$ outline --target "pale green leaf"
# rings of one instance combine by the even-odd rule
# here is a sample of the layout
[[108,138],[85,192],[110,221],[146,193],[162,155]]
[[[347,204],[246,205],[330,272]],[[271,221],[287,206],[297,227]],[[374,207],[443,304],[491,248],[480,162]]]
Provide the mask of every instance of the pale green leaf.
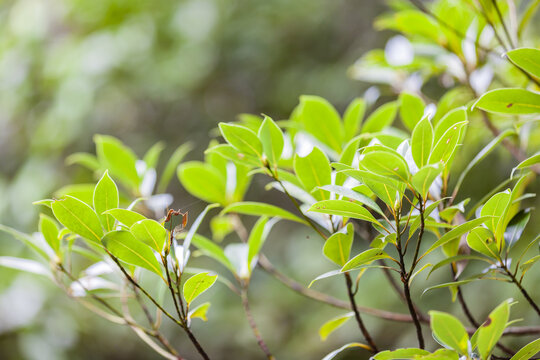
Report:
[[70,196],[66,196],[64,199],[56,200],[51,205],[53,213],[58,221],[72,232],[94,242],[99,243],[103,233],[102,227],[98,217],[94,210],[88,205],[82,201]]
[[210,302],[206,302],[202,304],[189,311],[188,315],[188,319],[192,320],[193,319],[198,318],[206,322],[207,320],[207,314],[208,310],[210,307]]
[[225,204],[226,202],[226,178],[216,169],[208,164],[196,161],[192,161],[181,164],[178,168],[178,177],[183,186],[190,194],[207,202]]
[[435,337],[444,344],[463,355],[468,354],[468,342],[469,338],[466,330],[462,323],[458,319],[451,315],[443,312],[435,311],[429,311],[430,319],[430,325]]
[[434,132],[431,123],[427,117],[418,122],[414,129],[412,133],[411,140],[411,150],[413,158],[418,168],[421,168],[427,164],[433,145]]
[[258,158],[262,158],[263,146],[256,133],[246,127],[239,125],[227,123],[219,123],[219,128],[224,139],[231,145],[240,151],[246,154],[252,155]]
[[330,334],[339,328],[343,325],[352,317],[354,317],[354,311],[346,314],[335,317],[326,322],[320,327],[319,331],[319,335],[322,341],[326,340]]
[[488,359],[491,352],[501,337],[509,319],[510,305],[508,301],[505,301],[490,313],[486,321],[480,327],[477,340],[477,346],[480,354],[483,359]]
[[510,60],[510,61],[524,70],[535,77],[540,78],[540,50],[535,48],[520,48],[509,51],[505,54]]
[[186,302],[189,307],[190,303],[194,300],[204,292],[210,288],[216,281],[218,276],[216,275],[211,275],[207,272],[195,275],[191,277],[184,283],[183,290],[183,295]]
[[94,141],[96,144],[96,152],[99,160],[103,167],[109,170],[115,178],[125,183],[132,188],[137,188],[141,180],[136,169],[136,164],[137,158],[133,151],[127,147],[119,140],[111,136],[99,135],[94,136]]
[[281,157],[283,151],[284,145],[284,139],[282,131],[272,119],[266,116],[264,120],[258,131],[258,136],[261,142],[263,147],[263,151],[268,161],[271,166],[276,167]]
[[165,242],[167,239],[167,231],[161,224],[154,220],[150,219],[144,219],[136,222],[130,227],[130,231],[136,239],[146,244],[159,253],[161,253],[163,249]]
[[114,226],[114,218],[110,215],[103,213],[107,210],[118,208],[119,204],[119,193],[116,185],[109,175],[107,170],[96,185],[93,194],[93,202],[94,208],[106,232],[113,230]]
[[312,96],[304,95],[300,97],[300,103],[296,115],[298,120],[302,123],[305,130],[321,142],[337,152],[341,152],[341,147],[345,138],[344,129],[339,114],[333,106],[326,100],[317,96]]
[[540,94],[520,88],[510,88],[506,89],[498,89],[490,91],[481,96],[480,99],[472,106],[486,111],[495,113],[523,115],[526,114],[536,114],[540,113]]
[[358,219],[371,222],[378,224],[379,223],[373,216],[369,211],[359,204],[344,200],[326,200],[315,203],[311,206],[308,211],[341,216]]
[[376,260],[387,258],[390,256],[381,249],[374,248],[376,249],[369,249],[357,255],[350,260],[342,267],[341,272],[345,272],[360,268],[371,263]]
[[55,221],[48,216],[40,213],[39,230],[43,235],[46,241],[53,250],[58,254],[60,247],[59,230],[57,225]]
[[348,106],[344,114],[343,119],[344,130],[346,139],[349,140],[356,136],[360,128],[361,123],[366,109],[366,104],[363,98],[355,98]]
[[389,102],[381,106],[372,113],[366,120],[361,130],[362,133],[375,133],[379,132],[392,124],[396,116],[398,109],[399,104],[396,100],[392,102]]
[[488,216],[483,216],[481,217],[462,224],[454,228],[446,233],[429,248],[425,251],[424,255],[426,255],[437,248],[442,246],[445,244],[470,231],[474,228],[488,221],[492,217]]
[[144,216],[136,212],[125,209],[117,208],[115,209],[111,209],[104,212],[105,214],[109,214],[113,216],[117,221],[123,224],[128,227],[130,227],[137,222],[146,219]]
[[301,157],[296,154],[294,160],[294,169],[297,176],[303,185],[304,188],[318,200],[324,200],[329,198],[329,192],[317,188],[331,183],[331,168],[327,157],[321,150],[316,147],[314,147],[311,153],[305,157]]
[[529,343],[518,351],[510,360],[528,360],[538,353],[539,351],[540,353],[540,338]]
[[323,254],[329,259],[338,265],[343,266],[349,259],[351,248],[353,242],[354,232],[354,228],[351,222],[342,231],[332,234],[326,241],[323,248]]
[[224,214],[232,212],[241,214],[258,216],[279,217],[283,219],[289,220],[301,223],[305,223],[305,221],[297,216],[279,207],[272,205],[264,203],[256,202],[240,202],[229,205],[220,213]]

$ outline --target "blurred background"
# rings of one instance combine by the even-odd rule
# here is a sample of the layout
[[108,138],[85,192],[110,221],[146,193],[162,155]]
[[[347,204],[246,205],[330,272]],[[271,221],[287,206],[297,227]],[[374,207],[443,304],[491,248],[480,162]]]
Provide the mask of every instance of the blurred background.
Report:
[[[54,190],[69,183],[94,182],[91,172],[63,162],[67,155],[80,151],[94,152],[93,134],[109,134],[120,138],[140,156],[159,139],[165,141],[164,159],[188,139],[196,146],[187,159],[201,159],[219,121],[233,121],[239,113],[265,113],[276,119],[287,118],[302,94],[321,95],[341,110],[371,85],[352,79],[346,70],[369,49],[383,46],[392,33],[373,30],[373,19],[385,10],[384,2],[365,0],[277,0],[267,1],[211,0],[154,1],[134,0],[5,0],[0,5],[0,223],[28,232],[37,230],[37,209],[30,203],[50,196]],[[0,268],[0,359],[155,359],[159,358],[126,328],[110,324],[81,308],[47,280]],[[316,333],[322,322],[343,312],[299,297],[262,272],[256,272],[251,291],[252,307],[261,331],[278,358],[316,359],[345,343],[358,340],[359,333],[352,322],[322,343]],[[210,290],[213,301],[208,323],[195,323],[195,331],[214,359],[262,359],[236,296],[220,285]],[[278,268],[305,284],[331,267],[320,255],[322,244],[307,232],[282,223],[272,233],[265,251]],[[357,296],[361,305],[406,312],[406,308],[383,281],[383,275],[374,272],[363,279],[363,290],[371,296]],[[389,323],[365,316],[381,346],[399,347],[414,343],[415,334],[410,324]],[[513,287],[501,284],[495,288],[484,282],[478,284],[488,296],[472,306],[482,318],[497,303],[515,293]],[[175,176],[168,190],[175,196],[175,206],[196,214],[205,206],[184,192]],[[427,308],[446,309],[455,307],[444,292],[434,292],[421,298]],[[0,253],[23,257],[27,249],[0,233]],[[187,358],[197,358],[184,336],[170,329],[170,338]],[[247,199],[255,200],[268,196],[262,182],[252,184]],[[504,152],[495,155],[501,165],[500,178],[506,176],[513,163]],[[497,177],[480,182],[471,192],[477,200],[486,192],[481,190],[497,182]],[[319,285],[318,289],[344,296],[342,284]],[[490,166],[485,164],[466,185],[473,185]],[[522,344],[526,339],[509,339],[508,344]],[[512,317],[527,317],[526,309]],[[480,149],[481,143],[471,145],[471,151]]]

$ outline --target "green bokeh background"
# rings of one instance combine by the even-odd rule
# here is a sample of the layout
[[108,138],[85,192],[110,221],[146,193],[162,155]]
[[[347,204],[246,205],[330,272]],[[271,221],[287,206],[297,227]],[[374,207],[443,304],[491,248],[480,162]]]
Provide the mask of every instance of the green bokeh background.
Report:
[[[64,163],[65,156],[77,151],[94,152],[93,134],[111,134],[121,139],[141,156],[157,140],[166,141],[165,158],[179,145],[189,140],[196,146],[187,158],[200,159],[219,121],[233,121],[239,113],[265,113],[276,119],[287,118],[302,93],[324,96],[342,111],[351,99],[362,95],[370,85],[350,79],[346,70],[368,49],[382,46],[391,33],[377,32],[372,28],[373,19],[385,9],[383,1],[355,0],[281,0],[263,1],[229,0],[148,1],[138,0],[9,0],[0,2],[0,222],[27,232],[35,231],[37,211],[30,203],[48,196],[61,185],[95,181],[89,172]],[[110,324],[83,309],[46,280],[0,268],[0,359],[158,359],[157,355],[134,336],[128,328]],[[265,339],[280,359],[316,359],[347,342],[359,340],[355,323],[349,323],[326,341],[321,343],[316,330],[328,319],[343,312],[297,296],[263,272],[256,271],[251,290],[252,309]],[[206,296],[213,299],[208,323],[194,323],[194,330],[214,359],[262,359],[237,298],[223,286],[215,286]],[[332,267],[321,255],[322,242],[310,232],[285,223],[274,230],[265,250],[269,258],[285,273],[305,284]],[[513,164],[504,150],[493,155],[463,184],[468,196],[478,199],[491,187],[506,177]],[[403,312],[407,310],[378,272],[372,272],[363,279],[358,304]],[[511,285],[481,282],[463,290],[471,296],[472,309],[483,319],[494,305],[511,296],[519,297]],[[386,322],[366,316],[366,321],[381,347],[398,347],[416,343],[412,325]],[[205,205],[189,196],[175,178],[168,190],[175,195],[175,207],[197,214]],[[446,290],[423,295],[420,307],[460,313],[456,304],[451,303]],[[253,200],[265,200],[288,207],[288,203],[265,191],[263,179],[256,178],[246,198]],[[0,253],[23,257],[27,250],[2,233],[0,237]],[[170,327],[170,339],[186,358],[198,358],[182,334]],[[343,284],[329,282],[316,288],[344,297]],[[471,154],[488,141],[465,144]],[[528,319],[529,311],[523,307],[511,317]],[[366,359],[368,354],[360,351],[348,353]],[[429,281],[447,281],[443,273]],[[526,339],[510,339],[508,343],[522,344]],[[537,273],[526,284],[540,281]],[[212,262],[201,259],[198,264],[211,266]],[[528,232],[539,232],[537,223]],[[532,296],[540,296],[538,286]],[[456,169],[467,164],[456,162]]]

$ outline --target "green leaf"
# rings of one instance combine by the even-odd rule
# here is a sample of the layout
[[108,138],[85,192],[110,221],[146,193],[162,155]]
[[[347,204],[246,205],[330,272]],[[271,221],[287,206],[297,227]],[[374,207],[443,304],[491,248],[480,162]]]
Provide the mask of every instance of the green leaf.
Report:
[[162,193],[166,191],[169,184],[178,166],[185,156],[191,151],[192,147],[191,143],[186,143],[179,146],[170,157],[160,178],[157,189],[158,193]]
[[300,97],[300,103],[298,109],[297,118],[303,125],[304,129],[318,140],[327,145],[332,149],[339,153],[343,142],[345,138],[344,129],[339,114],[333,106],[326,100],[317,96],[312,96],[304,95]]
[[161,224],[154,220],[150,219],[143,219],[135,223],[130,227],[130,231],[136,239],[146,244],[159,253],[161,253],[163,249],[165,242],[167,239],[167,231]]
[[318,200],[324,200],[329,198],[329,193],[321,189],[317,189],[317,188],[331,183],[331,168],[327,157],[321,150],[316,147],[314,147],[311,153],[305,157],[301,157],[296,154],[294,160],[294,169],[297,176],[307,191],[312,194]]
[[221,248],[210,240],[198,234],[194,234],[192,241],[192,244],[200,250],[201,252],[219,262],[226,267],[232,272],[234,273],[235,269]]
[[265,117],[265,118],[258,132],[258,136],[261,142],[263,147],[263,151],[268,161],[271,166],[276,167],[281,157],[283,151],[284,145],[284,139],[283,134],[281,130],[273,120],[269,117]]
[[413,130],[417,125],[417,124],[422,118],[424,114],[425,104],[423,100],[418,96],[414,94],[406,92],[402,92],[399,97],[400,105],[399,114],[400,112],[400,117],[403,123],[409,130]]
[[430,187],[437,177],[441,174],[443,169],[440,163],[436,163],[438,164],[433,164],[424,166],[415,174],[411,177],[411,182],[416,191],[420,193],[425,200],[428,195]]
[[227,123],[219,123],[219,128],[224,139],[231,145],[240,151],[246,154],[255,156],[258,158],[262,158],[263,146],[256,133],[246,127],[239,125]]
[[334,359],[337,355],[345,350],[350,348],[359,347],[368,350],[372,350],[370,349],[372,348],[367,345],[361,343],[353,342],[354,343],[349,343],[344,345],[338,349],[335,350],[325,356],[322,360],[329,360]]
[[178,177],[183,186],[190,194],[207,202],[225,204],[226,202],[226,179],[218,170],[208,164],[196,161],[192,161],[181,164],[178,168]]
[[205,273],[200,273],[191,277],[184,283],[183,290],[183,294],[188,307],[192,302],[194,300],[204,292],[210,288],[216,281],[218,276],[216,275],[211,275],[207,272],[203,272]]
[[116,220],[128,227],[130,227],[137,222],[146,219],[143,215],[127,209],[115,208],[117,209],[111,209],[104,212],[105,214],[109,214],[113,216]]
[[114,218],[110,215],[102,213],[108,210],[118,208],[119,204],[119,193],[116,185],[109,175],[107,170],[96,185],[93,194],[93,200],[94,208],[106,232],[113,230],[114,226]]
[[81,165],[92,171],[95,171],[99,170],[101,166],[96,156],[92,155],[93,154],[78,152],[80,153],[74,153],[68,156],[65,160],[66,165],[80,164]]
[[380,225],[379,223],[367,209],[360,205],[349,201],[343,200],[325,200],[316,203],[311,206],[308,210],[314,212],[341,216],[358,219],[375,223]]
[[[469,163],[466,168],[462,171],[458,180],[454,188],[454,194],[458,194],[457,193],[464,179],[470,170],[475,166],[494,150],[500,142],[502,142],[506,137],[517,134],[514,130],[508,129],[503,132],[499,134],[496,138],[489,142]],[[540,155],[539,160],[540,162]]]
[[511,219],[506,228],[504,236],[505,240],[509,247],[516,243],[521,237],[526,226],[531,216],[531,213],[529,209],[522,209]]
[[354,229],[352,223],[348,223],[346,228],[342,229],[342,231],[335,233],[328,238],[325,243],[323,249],[323,254],[329,259],[338,265],[343,266],[348,261],[353,241],[354,233]]
[[103,233],[101,225],[98,217],[94,210],[88,205],[82,201],[70,196],[66,196],[64,199],[56,200],[51,205],[52,210],[57,220],[63,225],[74,233],[94,242],[99,243]]
[[540,78],[540,50],[533,48],[520,48],[509,51],[505,54],[510,60],[510,61],[524,70],[535,77]]
[[469,338],[466,329],[458,319],[451,315],[443,312],[435,311],[429,311],[430,319],[430,323],[434,336],[444,344],[463,355],[468,354],[468,342]]
[[505,328],[506,328],[509,317],[510,305],[508,301],[505,301],[491,312],[486,321],[480,327],[477,340],[477,344],[480,355],[484,359],[488,359],[489,356],[492,350],[502,335]]
[[467,123],[466,121],[464,122],[458,123],[449,128],[441,137],[437,142],[432,151],[430,155],[428,163],[431,164],[438,162],[446,163],[450,159],[458,145],[461,137],[461,132],[463,128]]
[[196,318],[200,318],[202,320],[206,322],[207,320],[207,313],[210,306],[210,302],[206,302],[202,304],[189,311],[188,315],[188,319],[191,320]]
[[45,276],[52,280],[53,280],[53,276],[50,270],[40,262],[28,259],[8,256],[0,256],[0,267],[4,267],[20,271],[24,271],[32,274]]
[[488,216],[483,216],[481,217],[462,224],[454,228],[446,233],[429,248],[424,254],[424,256],[437,248],[462,235],[470,231],[474,228],[488,221],[492,217]]
[[502,245],[505,223],[503,221],[510,205],[511,198],[511,194],[509,189],[494,195],[485,203],[480,212],[481,216],[491,216],[490,220],[485,224],[492,232],[495,236],[499,249],[501,249]]
[[518,164],[515,169],[521,169],[533,166],[539,164],[540,164],[540,152],[537,152],[537,153],[523,161]]
[[415,348],[408,348],[406,349],[400,349],[392,351],[388,350],[377,353],[373,358],[375,360],[396,360],[409,359],[413,359],[418,356],[429,355],[430,353],[426,350]]
[[372,113],[366,120],[362,128],[361,133],[375,133],[379,132],[392,124],[396,116],[398,109],[399,104],[396,100],[392,102],[389,102],[381,106]]
[[63,198],[68,195],[78,199],[82,201],[92,207],[93,205],[93,195],[96,184],[90,183],[88,184],[73,184],[67,185],[55,191],[53,195],[55,199]]
[[59,232],[58,227],[55,221],[49,217],[43,214],[40,214],[39,230],[43,235],[46,241],[53,250],[58,254],[60,247]]
[[304,224],[306,223],[304,220],[293,214],[276,206],[268,204],[257,202],[239,202],[230,205],[223,209],[221,214],[231,213],[230,212],[248,215],[260,216],[277,217],[297,222]]
[[147,168],[151,168],[156,169],[159,159],[161,153],[165,147],[165,145],[163,141],[159,141],[153,145],[146,153],[143,158],[144,163],[146,164]]
[[227,144],[218,144],[220,145],[213,146],[209,148],[205,151],[205,154],[209,154],[214,153],[221,155],[220,156],[233,162],[236,164],[240,164],[249,167],[256,167],[260,170],[264,170],[260,168],[261,164],[260,160],[254,156],[242,153],[232,146]]
[[20,241],[33,250],[46,260],[51,260],[48,254],[43,248],[43,247],[36,243],[35,238],[29,235],[7,226],[0,224],[0,231],[4,232],[10,235],[16,239]]
[[528,260],[521,265],[520,264],[520,269],[522,272],[522,278],[526,272],[536,263],[540,260],[540,255],[537,255],[532,258]]
[[376,202],[367,196],[359,192],[349,188],[341,186],[335,185],[326,185],[321,188],[323,189],[353,200],[357,201],[373,210],[382,215],[383,213],[379,206],[378,206]]
[[113,174],[115,178],[125,183],[132,188],[137,188],[141,181],[136,169],[136,164],[137,158],[135,154],[119,140],[111,136],[97,135],[93,137],[96,144],[96,153],[101,164]]
[[467,243],[470,248],[482,254],[494,259],[500,259],[499,252],[497,245],[493,239],[493,234],[487,229],[483,227],[478,227],[470,231],[470,232],[467,236]]
[[520,88],[509,88],[507,89],[498,89],[490,91],[481,96],[473,106],[486,111],[489,112],[505,114],[515,114],[519,115],[526,114],[535,114],[540,113],[540,94]]
[[360,268],[371,263],[376,260],[387,258],[390,256],[381,249],[374,248],[376,249],[369,249],[361,253],[354,257],[350,260],[342,267],[341,272],[345,272]]
[[[267,235],[270,229],[267,226],[268,222],[268,218],[266,216],[262,216],[253,227],[248,240],[248,264],[250,271],[255,265],[254,260],[258,255],[265,241],[266,241]],[[272,224],[270,222],[270,227]]]
[[411,150],[413,158],[418,168],[421,168],[427,164],[431,151],[433,144],[434,132],[431,123],[427,117],[422,120],[418,122],[414,129],[412,133],[411,142]]
[[180,267],[181,272],[187,263],[189,257],[189,253],[188,251],[192,240],[206,215],[210,210],[219,206],[218,204],[208,204],[205,208],[197,217],[191,226],[184,240],[183,245],[184,249],[185,249],[184,253],[185,253],[184,259]]
[[407,183],[410,175],[406,161],[401,156],[396,153],[385,151],[370,151],[364,155],[364,157],[361,161],[362,166],[366,169],[381,176],[388,177]]
[[540,338],[531,342],[519,350],[510,360],[527,360],[531,358],[539,352],[540,352]]
[[137,240],[129,231],[120,230],[118,231],[112,231],[106,234],[101,240],[103,244],[111,254],[126,263],[144,268],[153,272],[160,276],[165,281],[158,262],[152,250],[145,244]]
[[356,136],[360,128],[361,123],[365,113],[366,108],[366,104],[363,98],[355,98],[348,106],[344,114],[343,119],[345,138],[349,140]]
[[335,317],[326,322],[320,327],[319,331],[319,335],[322,341],[326,340],[330,334],[339,328],[349,320],[350,318],[354,316],[354,311],[346,314]]
[[445,114],[445,116],[436,123],[434,131],[434,144],[436,144],[447,131],[452,127],[460,123],[467,121],[467,112],[464,107],[460,107],[452,110]]

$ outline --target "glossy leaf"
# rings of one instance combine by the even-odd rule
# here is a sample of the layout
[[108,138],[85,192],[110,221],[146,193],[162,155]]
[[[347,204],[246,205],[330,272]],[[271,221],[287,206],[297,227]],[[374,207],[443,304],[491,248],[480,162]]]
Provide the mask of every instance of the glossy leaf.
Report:
[[258,136],[261,142],[263,147],[263,151],[267,159],[272,166],[277,167],[278,162],[280,159],[283,151],[284,145],[284,139],[282,131],[272,119],[266,116],[264,120],[258,131]]
[[411,182],[415,190],[421,194],[424,199],[428,197],[429,190],[431,186],[436,179],[442,172],[443,169],[440,163],[435,164],[427,165],[423,167],[415,174],[411,177]]
[[466,330],[462,323],[458,319],[451,315],[443,312],[435,311],[429,311],[430,319],[430,325],[435,338],[447,346],[463,355],[468,354],[468,342],[469,338]]
[[88,205],[80,200],[70,196],[66,196],[64,199],[56,200],[52,203],[51,207],[56,218],[59,222],[74,233],[94,242],[99,243],[103,233],[102,227],[98,217],[94,210]]
[[413,158],[418,168],[421,168],[427,164],[433,146],[434,136],[434,131],[430,121],[426,116],[425,118],[418,122],[414,129],[412,133],[411,140],[411,150]]
[[329,193],[319,188],[320,187],[331,183],[331,170],[328,159],[322,151],[315,146],[309,155],[302,157],[295,155],[294,162],[294,171],[306,190],[310,193],[318,200],[324,200],[329,198]]
[[540,152],[538,152],[535,154],[523,161],[518,164],[515,169],[521,169],[533,166],[540,164]]
[[366,104],[363,98],[356,98],[349,104],[344,114],[343,118],[344,130],[346,139],[351,139],[356,136],[359,131],[365,112],[366,108]]
[[160,266],[152,250],[145,244],[137,240],[129,231],[120,230],[118,231],[112,231],[106,234],[101,240],[103,244],[111,254],[126,263],[144,268],[155,273],[165,280],[161,271]]
[[488,221],[492,217],[486,216],[481,217],[462,224],[454,228],[446,233],[435,242],[424,254],[425,255],[429,253],[437,248],[442,246],[445,244],[470,231],[476,227]]
[[113,230],[114,226],[114,218],[110,215],[103,213],[107,210],[118,208],[119,204],[119,194],[117,186],[106,171],[95,187],[93,195],[93,200],[94,208],[106,232]]
[[519,350],[510,360],[528,360],[538,353],[539,351],[540,353],[540,338],[529,343]]
[[4,267],[20,271],[24,271],[32,274],[46,276],[52,280],[53,278],[50,270],[40,262],[33,260],[22,258],[7,256],[0,256],[0,267]]
[[161,253],[163,249],[165,242],[167,239],[167,231],[161,224],[154,220],[150,219],[143,219],[135,223],[130,227],[130,231],[134,236],[138,240],[146,244],[159,253]]
[[389,350],[380,352],[373,356],[373,360],[394,360],[413,359],[418,356],[422,356],[431,354],[427,351],[422,349],[414,348],[407,348],[405,349],[399,349],[391,351]]
[[350,222],[345,229],[344,227],[343,231],[335,233],[327,239],[324,245],[323,250],[323,254],[329,259],[338,265],[343,266],[348,261],[353,241],[354,233],[354,228]]
[[540,50],[535,48],[520,48],[509,51],[505,55],[516,65],[535,77],[540,78]]
[[418,96],[414,94],[406,92],[402,92],[399,97],[400,105],[399,114],[400,112],[400,117],[403,123],[409,130],[413,130],[417,124],[422,118],[424,114],[424,110],[425,106],[424,101]]
[[454,126],[460,123],[467,121],[467,110],[463,107],[459,107],[461,108],[454,109],[450,111],[442,118],[436,123],[434,130],[434,144],[436,144],[449,129]]
[[181,164],[178,168],[178,177],[183,186],[190,194],[207,202],[225,204],[226,202],[226,179],[218,170],[208,164],[196,161],[192,161]]
[[461,132],[463,128],[468,122],[461,122],[450,127],[437,141],[433,148],[429,158],[429,163],[433,164],[437,162],[441,162],[445,163],[449,160],[456,149],[458,145],[461,136]]
[[243,153],[255,156],[258,158],[262,158],[263,146],[256,133],[246,127],[239,125],[227,123],[219,123],[219,127],[222,135],[228,143]]
[[480,354],[483,359],[487,359],[503,333],[504,329],[506,328],[509,317],[510,305],[508,301],[505,301],[490,313],[487,320],[483,323],[478,331],[477,346]]
[[364,157],[361,161],[362,166],[366,169],[379,175],[392,178],[406,183],[409,179],[409,170],[406,161],[396,153],[385,151],[371,151],[364,155]]
[[192,240],[192,244],[200,250],[201,252],[219,262],[231,271],[234,272],[235,270],[231,263],[221,248],[210,240],[200,235],[195,234]]
[[240,202],[229,205],[220,213],[225,214],[233,212],[241,214],[258,216],[279,217],[284,219],[293,221],[301,223],[305,223],[305,221],[297,216],[291,213],[276,206],[268,204],[256,202]]
[[262,216],[257,222],[252,229],[248,241],[248,258],[247,260],[250,270],[255,266],[254,260],[256,259],[261,249],[265,242],[269,232],[275,221],[268,221],[268,217]]
[[382,249],[369,249],[357,255],[350,260],[342,267],[341,272],[345,272],[360,268],[365,265],[368,265],[374,261],[380,259],[389,258],[389,255],[385,253]]
[[498,89],[490,91],[481,96],[480,99],[472,106],[486,111],[495,113],[523,115],[524,114],[535,114],[540,113],[540,94],[527,90],[519,88],[509,88],[507,89]]
[[188,319],[191,320],[197,318],[198,318],[206,322],[207,320],[207,312],[211,305],[210,302],[206,302],[202,304],[189,311],[188,315]]
[[189,307],[190,303],[194,300],[204,292],[210,288],[216,281],[218,276],[216,275],[211,275],[207,272],[203,273],[200,273],[191,277],[184,283],[183,290],[183,295],[186,302]]
[[492,216],[486,223],[486,226],[490,229],[495,236],[499,249],[502,247],[502,237],[504,233],[504,228],[505,226],[504,219],[510,205],[511,197],[510,189],[493,195],[483,206],[480,213],[481,216]]
[[96,151],[98,158],[105,168],[109,170],[113,174],[115,178],[124,182],[131,187],[137,188],[141,180],[136,169],[136,164],[137,158],[133,151],[127,147],[120,141],[114,137],[101,135],[97,135],[93,138],[96,144]]
[[304,95],[300,97],[300,104],[298,108],[297,118],[303,125],[304,129],[318,140],[327,145],[332,149],[341,153],[341,147],[345,137],[343,126],[339,114],[331,104],[326,100],[320,97]]
[[348,188],[343,186],[333,185],[326,185],[321,188],[323,189],[353,200],[357,201],[366,206],[370,208],[380,214],[384,214],[380,208],[374,200],[363,194],[357,191]]
[[330,334],[339,328],[347,322],[350,318],[354,316],[354,311],[346,314],[333,318],[326,322],[320,327],[319,331],[319,335],[322,341],[326,340]]
[[326,200],[315,203],[311,206],[308,211],[341,216],[358,219],[375,223],[379,223],[371,214],[371,213],[362,206],[358,204],[349,201],[343,200]]
[[43,235],[44,238],[51,248],[58,254],[60,248],[59,231],[58,227],[55,221],[49,217],[43,214],[40,214],[39,230]]
[[496,244],[493,239],[493,234],[487,229],[483,227],[479,227],[470,231],[470,232],[467,236],[467,242],[470,248],[484,255],[494,259],[499,259],[499,251]]
[[362,133],[375,133],[379,132],[392,124],[396,116],[398,109],[398,104],[397,100],[392,102],[389,102],[381,106],[368,116],[361,130]]
[[125,209],[117,208],[115,209],[111,209],[104,212],[105,214],[109,214],[113,216],[117,221],[123,224],[128,227],[130,227],[137,222],[146,219],[144,216],[136,212]]

